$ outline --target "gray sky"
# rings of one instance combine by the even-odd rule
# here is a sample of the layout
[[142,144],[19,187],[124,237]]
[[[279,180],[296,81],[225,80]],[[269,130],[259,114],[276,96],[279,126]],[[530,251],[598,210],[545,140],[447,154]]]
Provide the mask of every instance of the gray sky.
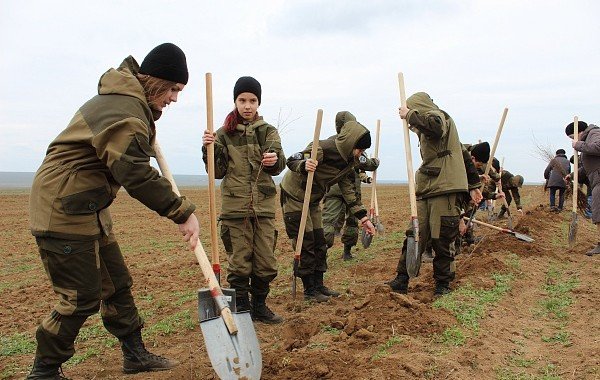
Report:
[[[99,76],[109,68],[117,66],[131,53],[140,63],[148,51],[162,42],[173,42],[185,50],[191,78],[178,103],[172,104],[157,123],[158,137],[174,174],[205,174],[201,159],[201,133],[206,126],[204,73],[213,73],[214,118],[216,129],[233,106],[232,86],[240,75],[252,75],[262,83],[263,93],[259,113],[274,126],[291,121],[281,132],[286,156],[303,148],[311,141],[318,108],[325,110],[321,138],[333,135],[335,112],[348,109],[373,132],[378,118],[382,124],[379,179],[406,179],[402,125],[397,112],[399,101],[397,73],[403,70],[408,95],[418,91],[428,92],[436,103],[455,119],[462,142],[493,141],[504,107],[510,108],[496,157],[505,157],[506,170],[524,175],[526,181],[541,181],[546,163],[536,156],[533,135],[544,145],[570,150],[570,141],[564,134],[564,127],[577,115],[586,122],[600,124],[600,3],[593,1],[404,1],[400,0],[344,1],[78,1],[0,1],[0,134],[0,171],[36,171],[51,140],[65,127],[78,108],[95,93]],[[412,133],[414,167],[420,163],[416,138]]]

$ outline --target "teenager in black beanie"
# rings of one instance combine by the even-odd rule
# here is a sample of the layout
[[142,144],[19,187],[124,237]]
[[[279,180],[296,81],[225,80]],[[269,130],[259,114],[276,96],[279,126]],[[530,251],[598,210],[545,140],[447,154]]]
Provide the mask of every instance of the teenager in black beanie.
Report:
[[119,340],[123,356],[123,372],[130,373],[164,370],[174,367],[178,362],[150,353],[144,346],[141,329],[145,325],[135,303],[131,288],[133,281],[117,242],[109,208],[121,187],[151,210],[172,220],[192,247],[197,244],[200,227],[194,213],[195,207],[189,200],[174,193],[170,182],[150,165],[156,134],[156,122],[165,106],[175,101],[189,79],[184,53],[175,45],[168,43],[155,47],[143,60],[141,68],[132,56],[127,56],[118,67],[107,70],[94,85],[98,93],[79,108],[67,127],[51,142],[44,159],[33,180],[30,196],[30,228],[57,299],[52,311],[41,321],[36,332],[37,345],[33,367],[27,379],[60,379],[59,368],[74,355],[77,335],[87,318],[99,312],[105,329]]

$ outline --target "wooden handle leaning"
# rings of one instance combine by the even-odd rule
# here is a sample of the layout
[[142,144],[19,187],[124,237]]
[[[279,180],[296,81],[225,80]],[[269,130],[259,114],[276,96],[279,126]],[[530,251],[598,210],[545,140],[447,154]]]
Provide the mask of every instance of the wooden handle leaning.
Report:
[[[216,277],[212,269],[201,242],[199,238],[194,252],[210,290],[211,295],[215,300],[220,297],[222,298],[223,294]],[[179,196],[181,195],[175,182],[172,174],[165,160],[160,147],[157,141],[155,141],[154,146],[157,161],[163,177],[167,178],[171,184],[174,193]],[[228,330],[231,335],[237,334],[238,330],[228,305],[217,302],[220,308],[222,318],[227,327]]]
[[[371,194],[371,209],[372,211],[375,207],[375,202],[376,184],[377,170],[374,170],[372,176],[372,180],[371,187],[372,185]],[[375,145],[374,158],[378,158],[379,143],[380,137],[380,121],[378,118],[376,128],[376,141]]]
[[[300,258],[307,217],[308,213],[313,181],[314,177],[314,172],[308,172],[307,181],[305,191],[300,224],[298,232],[298,236],[296,242],[296,247],[294,256],[295,260],[299,260]],[[312,145],[311,154],[310,159],[317,161],[317,154],[319,143],[320,131],[322,122],[323,112],[320,108],[317,113],[317,116]]]
[[[404,138],[408,180],[411,212],[411,217],[416,218],[417,214],[417,209],[415,187],[415,179],[412,161],[412,155],[408,123],[407,119],[402,119],[403,125]],[[404,80],[403,74],[401,71],[398,75],[398,81],[399,85],[401,106],[406,106],[406,98]]]
[[[495,226],[491,224],[486,223],[475,219],[470,220],[474,223],[482,225],[489,228],[497,230],[503,232],[512,232],[511,230]],[[463,217],[463,219],[468,221],[470,219],[467,217]]]
[[[207,145],[207,164],[209,197],[209,211],[210,223],[211,245],[211,251],[213,271],[216,273],[220,273],[220,262],[218,246],[217,229],[216,201],[215,178],[215,172],[214,143]],[[213,117],[212,81],[212,73],[205,73],[206,87],[206,97],[207,119],[207,129],[211,134],[214,132]]]
[[[572,198],[573,202],[573,208],[572,212],[575,213],[577,212],[577,207],[578,185],[578,152],[574,148],[574,165],[573,188],[573,194]],[[577,142],[579,137],[578,118],[576,115],[574,118],[574,141]]]
[[[495,138],[490,154],[490,156],[486,165],[484,175],[488,176],[490,169],[491,169],[493,160],[496,150],[503,128],[506,118],[508,110],[508,108],[504,108],[504,109],[498,129]],[[482,191],[484,189],[485,183],[482,183],[481,188]]]

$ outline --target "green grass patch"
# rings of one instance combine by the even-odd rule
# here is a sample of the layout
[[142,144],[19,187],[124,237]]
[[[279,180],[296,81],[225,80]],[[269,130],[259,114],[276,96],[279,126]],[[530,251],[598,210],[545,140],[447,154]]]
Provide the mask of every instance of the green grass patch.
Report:
[[394,346],[402,342],[402,340],[399,336],[393,335],[384,343],[380,346],[379,347],[376,353],[372,356],[371,360],[374,361],[382,358],[388,355],[388,350]]
[[438,342],[443,344],[447,346],[456,346],[454,347],[462,346],[466,341],[467,337],[464,332],[461,328],[457,326],[446,328],[437,339]]
[[191,301],[196,300],[197,300],[198,296],[198,294],[196,290],[191,290],[193,291],[177,292],[173,295],[177,298],[174,302],[175,305],[180,306]]
[[542,336],[542,341],[548,343],[559,343],[565,346],[570,346],[573,344],[572,343],[569,339],[570,335],[568,331],[561,330],[551,336]]
[[79,364],[82,363],[88,359],[97,356],[101,354],[101,351],[97,348],[93,347],[95,348],[90,348],[85,351],[84,353],[80,354],[76,354],[68,360],[65,364],[67,367],[71,367]]
[[178,332],[182,330],[193,330],[195,327],[195,322],[192,318],[192,314],[190,310],[183,310],[160,321],[143,330],[145,336],[162,335],[170,335]]
[[328,334],[333,335],[339,335],[341,332],[342,331],[338,329],[329,325],[322,325],[322,331],[323,331]]
[[579,285],[579,281],[577,277],[573,276],[563,281],[563,273],[559,268],[552,266],[547,272],[545,289],[544,290],[548,296],[540,301],[541,314],[549,318],[559,320],[564,320],[568,319],[568,307],[572,304],[573,300],[571,296],[571,291]]
[[0,356],[11,356],[16,355],[29,354],[35,352],[36,347],[36,343],[32,336],[22,333],[18,333],[11,336],[0,335]]
[[495,286],[489,290],[483,289],[475,289],[472,285],[468,284],[456,290],[449,294],[439,298],[433,303],[433,307],[438,308],[443,308],[450,311],[454,314],[461,326],[465,327],[478,333],[480,319],[484,318],[486,306],[498,302],[506,292],[510,290],[514,275],[510,274],[493,273],[492,277],[495,281]]
[[5,365],[0,372],[0,379],[4,380],[7,379],[14,378],[20,369],[17,363],[9,363]]

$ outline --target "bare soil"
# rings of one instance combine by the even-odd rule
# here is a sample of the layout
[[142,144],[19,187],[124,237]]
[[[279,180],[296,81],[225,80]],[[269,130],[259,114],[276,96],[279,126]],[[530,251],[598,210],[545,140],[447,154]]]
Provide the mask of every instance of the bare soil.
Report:
[[[479,243],[463,250],[456,260],[457,280],[451,285],[456,289],[494,290],[497,285],[497,275],[511,276],[510,288],[497,300],[485,304],[476,329],[468,327],[451,311],[433,302],[432,264],[424,263],[419,277],[411,281],[408,296],[393,293],[385,283],[393,278],[409,214],[407,188],[403,186],[381,186],[378,192],[385,235],[375,237],[370,248],[357,247],[354,261],[342,262],[339,237],[329,254],[326,285],[343,292],[342,296],[323,304],[309,304],[292,298],[290,293],[292,250],[283,228],[281,214],[277,215],[279,238],[276,252],[281,272],[273,284],[270,307],[285,318],[285,323],[276,326],[255,323],[263,357],[263,379],[600,379],[599,257],[589,257],[583,254],[598,242],[595,226],[579,215],[577,243],[573,249],[568,249],[567,236],[572,213],[549,213],[546,196],[540,187],[527,186],[523,190],[525,215],[514,215],[516,230],[534,237],[535,243],[524,243],[510,235],[479,227],[475,233],[485,238]],[[117,237],[134,279],[134,297],[146,321],[145,340],[151,351],[181,361],[180,365],[171,371],[124,376],[121,371],[121,354],[117,343],[102,327],[97,315],[86,322],[76,345],[76,357],[64,367],[66,376],[76,379],[216,379],[207,356],[198,322],[196,292],[205,282],[193,254],[186,250],[174,224],[157,216],[123,192],[112,207]],[[0,193],[0,338],[0,378],[24,378],[33,362],[35,344],[34,335],[37,325],[50,311],[56,300],[39,259],[35,242],[28,230],[28,193]],[[544,301],[551,297],[548,285],[559,284],[573,278],[576,284],[567,294],[571,302],[561,306],[567,315],[560,319],[544,312]],[[182,189],[198,206],[203,233],[201,239],[208,253],[210,245],[206,189]],[[462,341],[448,340],[449,333],[458,329],[465,335]],[[226,270],[226,258],[221,246],[221,261]],[[371,193],[366,186],[362,191],[367,201]]]

